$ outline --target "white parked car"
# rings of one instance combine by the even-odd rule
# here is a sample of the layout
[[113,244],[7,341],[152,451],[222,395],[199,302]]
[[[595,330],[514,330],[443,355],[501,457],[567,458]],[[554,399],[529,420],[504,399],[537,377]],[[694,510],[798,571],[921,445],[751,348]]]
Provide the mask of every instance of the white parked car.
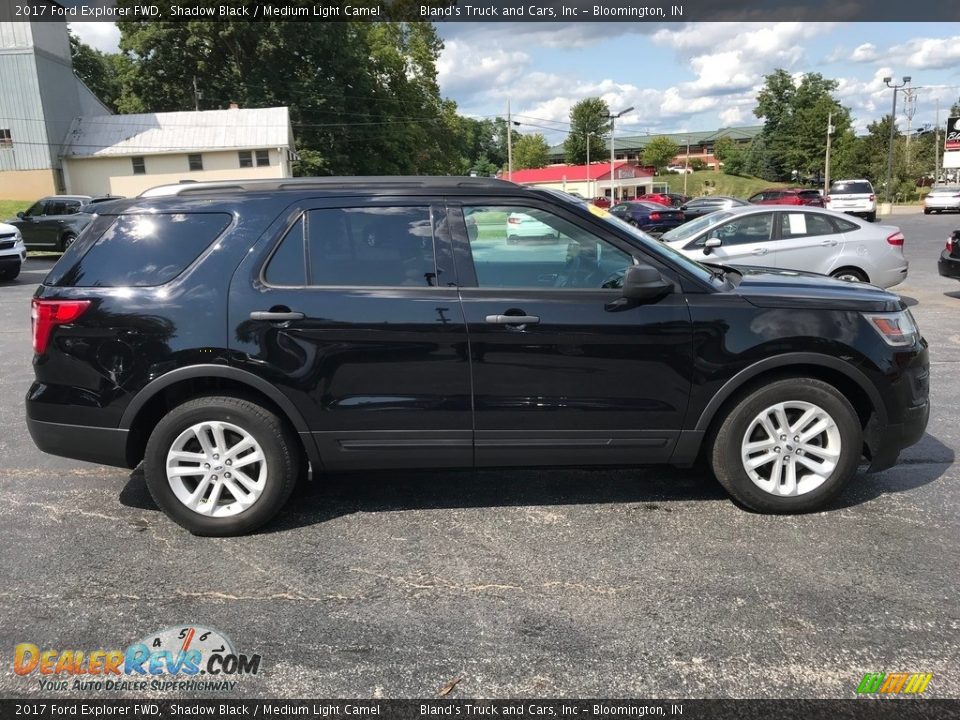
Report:
[[929,214],[933,212],[940,213],[946,211],[960,211],[960,186],[948,186],[944,187],[933,187],[924,199],[924,213]]
[[852,180],[839,180],[831,183],[829,192],[825,198],[825,207],[832,210],[860,216],[871,222],[876,221],[876,196],[872,185],[867,179],[854,179]]
[[688,166],[678,165],[671,165],[666,168],[668,172],[672,173],[681,174],[689,174],[693,173],[693,169]]
[[908,263],[903,254],[904,237],[898,227],[880,225],[832,211],[811,207],[763,206],[744,206],[715,212],[685,224],[664,234],[660,240],[698,262],[753,266],[813,272],[855,282],[867,282],[886,288],[900,283],[907,278]]
[[15,279],[20,273],[22,263],[26,261],[26,249],[20,231],[14,226],[4,223],[0,223],[0,281],[7,281]]
[[558,230],[544,223],[527,213],[513,212],[508,217],[506,231],[507,244],[514,244],[522,240],[539,240],[555,242],[559,241],[560,234]]

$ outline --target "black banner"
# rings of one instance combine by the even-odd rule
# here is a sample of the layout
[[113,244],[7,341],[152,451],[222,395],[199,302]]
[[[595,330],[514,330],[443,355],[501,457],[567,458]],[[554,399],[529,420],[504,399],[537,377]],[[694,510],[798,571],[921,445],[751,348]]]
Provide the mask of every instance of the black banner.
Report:
[[30,699],[26,700],[0,700],[0,718],[149,718],[155,720],[178,718],[299,718],[309,720],[356,720],[360,718],[394,718],[412,720],[422,718],[604,718],[612,720],[622,718],[681,718],[685,720],[810,720],[820,718],[862,720],[898,720],[960,718],[960,700],[884,699],[830,700],[513,700],[506,701],[433,699],[429,700],[225,700],[83,700]]
[[349,21],[521,22],[562,23],[603,22],[658,23],[706,21],[765,22],[774,21],[844,22],[909,21],[960,21],[960,6],[956,3],[927,3],[916,5],[890,0],[836,2],[831,0],[605,0],[156,0],[4,0],[0,5],[0,20],[24,21],[113,22],[154,20],[173,21],[220,20],[336,22]]
[[946,131],[944,150],[960,150],[960,117],[950,117],[947,122],[947,133]]

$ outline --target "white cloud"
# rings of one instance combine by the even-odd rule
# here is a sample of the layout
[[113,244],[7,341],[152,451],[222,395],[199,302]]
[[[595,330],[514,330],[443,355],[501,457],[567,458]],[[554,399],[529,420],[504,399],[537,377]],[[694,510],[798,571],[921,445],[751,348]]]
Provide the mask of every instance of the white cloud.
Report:
[[524,52],[517,50],[507,50],[495,45],[469,43],[463,40],[448,40],[437,62],[438,81],[444,94],[452,94],[467,97],[495,88],[508,86],[523,75],[530,63],[530,57]]
[[858,62],[858,63],[875,61],[879,58],[879,54],[875,45],[871,43],[863,43],[853,50],[848,59],[853,62]]
[[946,38],[915,38],[891,48],[888,54],[890,61],[903,66],[916,69],[940,69],[960,66],[960,35]]
[[98,50],[105,52],[117,52],[120,38],[120,31],[115,23],[107,22],[70,22],[69,28],[80,40]]

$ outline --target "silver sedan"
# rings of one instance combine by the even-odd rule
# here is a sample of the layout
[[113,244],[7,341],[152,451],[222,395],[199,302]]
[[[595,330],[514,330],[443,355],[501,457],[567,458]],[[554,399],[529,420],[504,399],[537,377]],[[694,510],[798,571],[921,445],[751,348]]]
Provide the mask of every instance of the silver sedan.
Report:
[[946,211],[960,211],[960,186],[950,186],[946,187],[933,187],[924,200],[924,213],[929,214],[933,212],[940,213]]
[[819,273],[854,282],[867,282],[886,288],[900,283],[907,278],[908,263],[903,254],[904,237],[898,227],[880,225],[833,211],[811,207],[765,206],[747,206],[714,212],[665,233],[660,239],[692,259],[707,263],[767,267]]

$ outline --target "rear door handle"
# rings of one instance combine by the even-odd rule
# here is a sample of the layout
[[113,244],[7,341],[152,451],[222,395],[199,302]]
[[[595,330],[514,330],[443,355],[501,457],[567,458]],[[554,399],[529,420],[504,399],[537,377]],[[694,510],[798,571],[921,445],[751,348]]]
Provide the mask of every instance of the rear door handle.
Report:
[[824,240],[820,242],[821,247],[822,246],[834,246],[838,244],[838,240]]
[[511,325],[538,324],[540,320],[539,316],[519,315],[500,315],[487,315],[485,319],[486,323],[490,324]]
[[260,321],[279,322],[285,321],[300,320],[305,317],[304,313],[292,311],[254,311],[250,313],[250,320]]
[[768,253],[768,248],[764,248],[760,247],[762,248],[754,248],[753,250],[753,254],[758,255],[764,255]]

